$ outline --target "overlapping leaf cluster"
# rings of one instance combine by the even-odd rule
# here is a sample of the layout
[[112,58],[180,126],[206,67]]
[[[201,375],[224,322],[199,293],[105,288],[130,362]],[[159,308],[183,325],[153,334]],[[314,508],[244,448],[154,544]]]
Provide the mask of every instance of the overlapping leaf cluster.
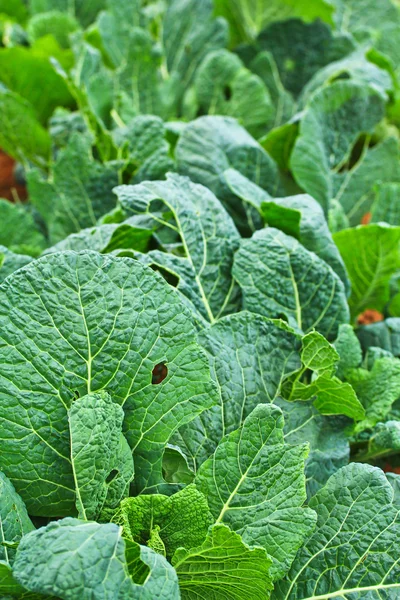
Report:
[[0,201],[0,597],[5,599],[118,600],[263,600],[396,600],[400,592],[400,478],[379,468],[400,463],[400,10],[397,0],[269,0],[125,0],[0,0],[0,146],[17,161],[17,176],[27,181],[28,203]]

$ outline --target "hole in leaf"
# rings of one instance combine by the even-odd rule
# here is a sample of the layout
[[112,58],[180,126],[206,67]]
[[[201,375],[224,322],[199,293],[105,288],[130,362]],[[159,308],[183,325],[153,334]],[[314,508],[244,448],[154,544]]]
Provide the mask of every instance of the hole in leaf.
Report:
[[106,479],[106,483],[111,483],[115,478],[118,474],[119,473],[117,469],[113,469],[109,474]]
[[229,101],[230,100],[232,95],[231,88],[227,85],[225,85],[223,89],[223,92],[225,100]]
[[168,369],[165,363],[160,363],[154,366],[152,373],[152,383],[153,385],[157,385],[161,383],[166,378],[168,373]]
[[179,280],[179,279],[175,274],[160,266],[155,264],[150,264],[150,268],[157,272],[159,272],[162,276],[171,286],[176,288],[178,286]]

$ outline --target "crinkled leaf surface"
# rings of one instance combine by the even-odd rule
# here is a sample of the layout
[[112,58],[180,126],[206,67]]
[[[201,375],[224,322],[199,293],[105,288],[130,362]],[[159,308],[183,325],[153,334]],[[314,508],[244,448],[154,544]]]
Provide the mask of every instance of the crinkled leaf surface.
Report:
[[208,353],[219,393],[219,404],[206,411],[187,426],[183,426],[175,436],[174,441],[184,452],[194,470],[200,466],[214,451],[222,437],[240,427],[244,420],[258,404],[272,402],[279,392],[283,380],[300,368],[299,350],[300,344],[299,337],[281,321],[274,321],[253,313],[243,311],[222,318],[209,328],[205,328],[198,334],[198,340]]
[[9,250],[4,246],[0,246],[0,283],[13,272],[26,265],[34,259],[30,256],[17,254]]
[[200,467],[195,480],[196,485],[207,497],[210,509],[217,523],[224,523],[243,537],[244,542],[253,545],[263,546],[273,559],[271,574],[274,580],[282,577],[287,571],[298,550],[314,527],[315,517],[313,511],[302,507],[305,500],[304,462],[308,453],[307,445],[291,446],[284,443],[283,430],[283,417],[280,409],[272,405],[258,405],[245,421],[242,428],[228,435],[221,441],[212,457]]
[[153,495],[145,495],[123,499],[120,507],[112,519],[123,527],[124,536],[144,545],[148,545],[153,531],[158,527],[158,534],[163,543],[166,557],[170,560],[175,551],[180,547],[192,548],[202,543],[206,536],[209,526],[213,524],[213,518],[209,510],[206,499],[203,494],[198,491],[194,485],[190,485],[170,497],[159,494]]
[[244,240],[235,256],[233,275],[242,289],[245,308],[271,318],[283,317],[288,319],[289,324],[297,329],[307,332],[314,328],[329,339],[335,338],[340,324],[348,321],[348,309],[343,283],[328,265],[313,253],[305,249],[298,241],[273,228],[268,228],[256,232],[251,239]]
[[37,256],[43,250],[46,245],[46,241],[43,235],[38,229],[33,218],[32,214],[21,206],[8,201],[0,199],[0,220],[2,224],[2,229],[0,233],[0,245],[5,245],[13,252],[21,254],[27,254]]
[[242,541],[241,536],[231,530],[225,525],[219,524],[210,528],[209,532],[204,542],[200,546],[189,549],[180,548],[176,551],[172,561],[178,575],[179,584],[183,600],[198,600],[211,597],[216,600],[230,599],[239,600],[246,598],[250,600],[269,599],[272,586],[270,567],[272,562],[263,548],[259,547],[250,547]]
[[[234,252],[240,243],[240,237],[233,222],[212,192],[202,186],[193,184],[188,178],[169,173],[167,181],[141,183],[136,186],[121,186],[116,189],[120,204],[127,214],[149,213],[175,231],[180,237],[185,254],[184,258],[174,257],[156,251],[143,257],[143,261],[160,265],[175,273],[182,281],[178,288],[193,304],[203,317],[212,322],[229,309],[233,310],[238,308],[238,291],[231,274]],[[162,201],[164,214],[158,217],[153,208],[156,201]],[[173,216],[168,221],[168,213]]]
[[341,379],[345,378],[346,371],[360,366],[362,359],[362,352],[360,343],[353,328],[348,324],[344,324],[339,327],[338,336],[334,342],[334,346],[339,356],[339,360],[336,366],[336,374]]
[[400,356],[400,318],[389,318],[387,319],[370,325],[359,327],[357,330],[357,335],[364,352],[366,352],[370,346],[376,346],[388,351],[395,356]]
[[349,301],[352,316],[355,317],[366,309],[374,309],[381,311],[389,300],[390,294],[389,285],[391,276],[400,269],[400,227],[394,227],[384,224],[371,224],[367,226],[362,226],[337,232],[334,236],[334,241],[338,247],[347,269],[352,287],[352,291]]
[[[19,542],[22,536],[35,529],[27,513],[25,505],[12,484],[4,474],[0,471],[0,544],[5,542],[12,543]],[[12,562],[15,552],[13,549],[0,545],[0,556],[0,560],[8,563]]]
[[152,230],[144,227],[139,227],[133,220],[127,219],[125,222],[116,224],[105,224],[83,229],[78,233],[71,234],[46,250],[43,254],[47,254],[67,250],[79,251],[86,250],[93,250],[102,253],[106,253],[119,250],[132,249],[141,252],[145,252],[152,235]]
[[284,429],[284,437],[286,442],[290,444],[300,444],[308,442],[310,446],[310,452],[306,462],[305,471],[308,496],[315,494],[318,489],[323,486],[332,474],[348,463],[350,451],[349,442],[345,430],[348,421],[342,417],[323,416],[310,402],[288,402],[279,398],[275,402],[281,409],[284,415],[285,424]]
[[85,520],[96,519],[104,506],[108,504],[111,498],[107,498],[110,486],[112,499],[111,508],[115,507],[124,496],[134,473],[133,459],[131,453],[125,453],[123,457],[125,464],[118,464],[118,457],[124,412],[120,405],[115,404],[105,391],[86,395],[81,398],[74,400],[68,412],[71,446],[71,460],[76,492],[76,507],[80,518]]
[[[158,275],[133,260],[100,255],[94,252],[65,252],[46,256],[7,279],[0,289],[0,312],[2,320],[0,351],[2,367],[0,378],[0,436],[2,440],[1,467],[10,478],[25,501],[31,514],[59,516],[73,511],[75,495],[71,464],[67,412],[77,391],[82,395],[106,389],[114,401],[122,406],[125,413],[124,432],[135,456],[137,491],[162,485],[162,456],[164,447],[175,430],[218,401],[205,354],[195,342],[195,331],[190,316],[174,290]],[[166,364],[167,376],[159,385],[152,384],[152,370],[159,364]]]
[[0,145],[2,149],[15,159],[24,163],[28,160],[41,167],[45,167],[50,155],[51,142],[50,137],[47,131],[40,123],[31,104],[16,93],[2,89],[0,92]]
[[[157,597],[161,600],[179,600],[177,577],[173,569],[162,556],[156,554],[148,548],[127,545],[127,552],[120,528],[114,524],[101,524],[69,518],[54,522],[25,536],[19,546],[13,571],[16,580],[29,590],[33,592],[59,596],[65,600],[74,600],[78,597],[84,600],[127,600],[132,597],[142,600]],[[134,561],[142,560],[148,568],[149,575],[143,586],[132,582],[128,567]]]
[[322,600],[359,598],[396,600],[400,587],[397,549],[400,535],[399,507],[393,502],[393,490],[382,471],[370,465],[353,464],[339,470],[311,500],[309,506],[318,514],[317,529],[299,552],[286,579],[276,583],[272,598],[276,600]]
[[225,205],[239,227],[248,227],[248,220],[240,200],[231,192],[225,180],[224,173],[228,168],[235,168],[249,179],[275,196],[279,188],[279,177],[277,165],[261,146],[251,137],[249,133],[232,118],[217,116],[205,116],[197,119],[186,126],[180,138],[176,148],[177,167],[179,172],[190,177],[192,181],[201,183],[209,188]]
[[352,149],[361,133],[371,133],[376,124],[384,117],[384,101],[374,88],[347,81],[339,81],[327,87],[320,89],[312,98],[300,126],[300,131],[291,156],[291,169],[298,184],[321,204],[326,214],[329,208],[330,200],[343,194],[341,186],[347,186],[350,172],[343,175],[338,172],[349,162]]
[[[261,205],[261,211],[264,219],[267,224],[297,238],[305,248],[313,252],[331,266],[343,282],[347,291],[349,291],[349,282],[343,261],[330,233],[322,208],[308,193],[284,198],[275,198],[269,201],[265,200]],[[298,226],[295,225],[298,218]]]
[[41,214],[47,225],[50,242],[53,244],[63,239],[69,234],[77,232],[84,228],[96,225],[97,219],[115,206],[116,200],[111,190],[118,182],[118,175],[116,166],[95,161],[92,156],[90,140],[78,134],[74,134],[65,149],[61,150],[52,168],[52,176],[50,180],[42,179],[38,171],[32,171],[28,176],[28,187],[31,201]]
[[376,197],[371,210],[371,222],[379,223],[380,222],[385,222],[393,226],[400,225],[400,183],[385,183],[377,187]]

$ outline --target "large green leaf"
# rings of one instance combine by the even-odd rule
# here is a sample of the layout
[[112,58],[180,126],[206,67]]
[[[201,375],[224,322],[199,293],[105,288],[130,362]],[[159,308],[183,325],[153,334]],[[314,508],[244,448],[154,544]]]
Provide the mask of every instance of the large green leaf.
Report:
[[210,52],[226,46],[229,33],[227,24],[222,18],[213,18],[213,0],[208,0],[171,0],[168,5],[163,22],[163,42],[165,53],[166,65],[170,78],[170,86],[174,88],[172,101],[178,109],[183,94],[192,82],[198,68],[202,61]]
[[148,246],[152,234],[152,230],[144,227],[140,227],[134,218],[117,224],[105,224],[83,229],[78,233],[71,234],[57,243],[53,246],[45,250],[44,254],[52,253],[67,250],[79,251],[88,249],[103,253],[121,250],[132,249],[141,252],[145,252]]
[[52,10],[57,10],[68,13],[77,17],[84,26],[89,26],[94,20],[98,12],[106,7],[106,0],[92,0],[88,2],[85,0],[75,0],[72,5],[68,0],[30,0],[30,9],[32,14],[36,14],[46,12]]
[[[131,259],[115,258],[91,252],[63,252],[43,257],[7,279],[0,289],[0,310],[2,321],[0,348],[2,367],[0,378],[0,436],[2,440],[1,466],[13,482],[25,501],[31,514],[62,516],[74,510],[75,492],[71,463],[67,412],[77,392],[82,395],[106,389],[114,401],[122,406],[125,412],[124,431],[135,457],[137,491],[162,485],[162,455],[166,444],[176,428],[191,420],[218,400],[210,375],[206,355],[195,342],[195,331],[189,313],[174,290],[157,274]],[[152,371],[156,365],[164,365],[165,381],[153,383]],[[20,302],[14,305],[17,293]]]
[[276,62],[283,86],[296,96],[300,94],[304,87],[314,74],[326,65],[343,57],[354,49],[354,43],[349,35],[334,35],[329,27],[324,23],[318,20],[310,23],[306,23],[300,19],[290,19],[272,23],[260,33],[256,40],[256,50],[270,51]]
[[41,214],[47,225],[50,242],[54,244],[63,239],[69,234],[77,232],[85,228],[96,225],[97,219],[110,210],[115,207],[116,199],[112,192],[112,188],[118,184],[118,174],[116,165],[102,164],[94,159],[91,152],[91,142],[83,136],[76,133],[71,138],[66,148],[61,150],[56,160],[53,164],[51,176],[48,180],[44,179],[38,171],[31,171],[28,175],[28,188],[31,201]]
[[[0,560],[8,564],[11,563],[15,554],[15,550],[4,545],[5,543],[12,544],[18,543],[23,536],[35,528],[34,527],[29,517],[21,497],[17,494],[13,485],[4,474],[0,471]],[[0,586],[0,592],[2,591]]]
[[76,507],[80,518],[88,520],[97,518],[105,505],[114,509],[127,493],[134,473],[133,459],[127,443],[121,432],[124,415],[123,409],[119,405],[114,403],[106,392],[100,392],[86,395],[81,398],[74,400],[68,412],[71,446],[71,461],[76,491]]
[[226,182],[224,172],[230,168],[235,168],[249,179],[273,195],[277,195],[279,188],[279,177],[277,165],[259,144],[251,137],[249,133],[232,118],[217,116],[205,116],[195,120],[186,126],[179,139],[176,149],[177,168],[180,173],[187,175],[194,181],[205,185],[221,200],[235,220],[236,225],[245,229],[249,228],[248,217],[239,198],[233,194]]
[[373,309],[382,311],[389,300],[390,296],[389,284],[391,276],[400,269],[400,227],[394,227],[383,224],[371,224],[367,226],[360,226],[356,228],[343,230],[334,235],[334,241],[338,247],[347,269],[351,283],[352,289],[349,304],[352,316],[355,317],[366,309]]
[[15,253],[37,255],[46,247],[46,241],[43,235],[38,229],[31,213],[26,210],[23,206],[4,200],[0,199],[0,221],[2,224],[2,229],[0,233],[0,244],[6,246]]
[[0,89],[0,146],[4,151],[17,160],[25,164],[31,161],[38,166],[45,167],[49,159],[51,143],[49,134],[40,123],[31,104],[16,93],[4,89]]
[[[136,186],[120,186],[116,190],[120,204],[127,214],[136,214],[147,213],[154,218],[155,223],[160,222],[177,233],[184,249],[184,257],[171,256],[157,250],[142,257],[143,261],[151,265],[159,265],[174,273],[180,280],[178,288],[188,299],[205,319],[213,323],[220,315],[238,308],[238,291],[231,274],[234,252],[239,245],[240,237],[231,219],[212,192],[202,186],[191,183],[188,179],[170,173],[166,182],[145,182]],[[160,200],[163,205],[160,210]]]
[[385,222],[394,226],[400,226],[400,183],[387,183],[377,186],[376,197],[371,210],[371,222]]
[[281,385],[285,378],[300,368],[299,350],[300,344],[299,337],[281,321],[272,321],[260,315],[243,311],[220,319],[213,326],[203,329],[198,336],[198,342],[207,350],[219,393],[219,404],[206,411],[187,426],[182,427],[174,437],[174,441],[184,452],[195,471],[215,449],[222,437],[240,427],[245,419],[258,404],[272,402],[280,392]]
[[164,555],[170,560],[177,549],[181,547],[192,548],[202,543],[206,536],[209,526],[213,524],[213,518],[209,510],[206,499],[192,484],[182,490],[169,497],[160,494],[152,495],[145,495],[123,499],[120,507],[112,519],[123,527],[124,537],[151,547],[151,538],[156,533]]
[[[114,524],[101,524],[69,518],[54,522],[25,536],[19,545],[13,571],[15,579],[29,590],[47,595],[55,595],[67,600],[74,600],[78,597],[83,600],[127,600],[131,598],[146,600],[157,597],[161,600],[179,600],[178,580],[174,570],[163,557],[146,548],[130,543],[125,544],[119,527]],[[140,561],[147,572],[147,578],[137,583],[131,578],[130,569]],[[133,575],[139,573],[137,568]]]
[[234,600],[241,600],[245,598],[249,600],[269,599],[272,586],[270,571],[271,561],[264,549],[260,547],[250,547],[244,543],[239,535],[229,530],[227,526],[220,524],[214,526],[210,529],[206,539],[200,546],[187,549],[182,548],[176,551],[172,561],[178,575],[179,585],[183,600],[200,600],[211,597],[215,600],[223,600],[227,598]]
[[57,106],[73,106],[73,99],[62,77],[56,72],[49,59],[36,54],[33,50],[21,47],[0,49],[0,80],[11,90],[31,103],[40,122],[45,123]]
[[283,417],[280,409],[272,405],[259,405],[245,420],[242,428],[226,436],[220,443],[212,457],[201,466],[195,480],[196,485],[206,495],[212,513],[217,523],[224,523],[241,535],[246,543],[264,547],[273,559],[271,574],[274,579],[279,579],[286,573],[297,552],[313,529],[315,521],[314,513],[306,508],[302,508],[305,498],[304,462],[308,453],[307,445],[291,446],[284,443],[283,432]]
[[338,469],[349,462],[350,446],[345,430],[348,420],[342,417],[331,417],[323,416],[311,403],[302,401],[296,402],[288,402],[278,398],[275,402],[281,409],[285,418],[284,437],[286,442],[292,444],[301,444],[307,442],[310,447],[310,452],[305,465],[305,472],[308,496],[315,494]]
[[372,33],[380,29],[385,30],[389,24],[400,24],[400,14],[398,9],[391,0],[381,0],[378,4],[372,0],[331,0],[331,4],[335,7],[334,20],[336,27],[342,31],[348,31],[362,36],[368,33]]
[[[361,133],[371,133],[384,114],[384,100],[374,88],[349,81],[339,81],[318,91],[312,98],[300,126],[300,131],[291,156],[291,169],[298,184],[320,203],[326,214],[331,200],[336,197],[340,198],[343,193],[342,187],[349,185],[351,170],[345,169],[351,157],[351,152]],[[353,204],[358,198],[353,198]]]
[[4,246],[0,246],[0,283],[13,272],[26,265],[34,259],[30,256],[17,254],[9,250]]
[[294,328],[308,332],[314,328],[329,339],[335,338],[340,324],[348,321],[348,309],[343,283],[328,265],[313,253],[307,250],[293,238],[273,228],[268,228],[255,233],[251,239],[243,240],[240,248],[235,256],[233,274],[242,289],[245,308],[271,318],[279,318],[283,316]]
[[255,38],[260,31],[266,27],[270,22],[277,21],[281,21],[293,17],[299,17],[306,21],[313,21],[319,18],[327,22],[331,22],[333,8],[330,2],[326,0],[311,0],[305,3],[301,0],[273,0],[261,3],[255,0],[215,0],[216,12],[227,18],[230,23],[233,35],[233,40],[236,44],[239,41],[249,41]]
[[194,85],[198,107],[200,114],[219,115],[226,115],[236,118],[256,139],[264,135],[273,123],[275,112],[269,92],[260,77],[245,68],[238,56],[224,49],[208,54],[198,70]]
[[339,470],[308,504],[318,515],[317,528],[298,554],[286,579],[276,583],[273,595],[274,600],[330,600],[334,598],[359,598],[396,600],[400,589],[399,578],[400,574],[397,549],[400,537],[399,507],[393,500],[393,490],[382,471],[368,465],[352,464]]

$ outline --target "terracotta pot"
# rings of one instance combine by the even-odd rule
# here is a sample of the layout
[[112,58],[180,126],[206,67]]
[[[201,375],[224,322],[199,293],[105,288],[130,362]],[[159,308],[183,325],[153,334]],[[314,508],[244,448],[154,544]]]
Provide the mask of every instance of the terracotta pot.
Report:
[[18,183],[15,178],[14,172],[15,160],[10,157],[0,149],[0,197],[13,201],[17,197],[21,200],[25,200],[27,196],[26,186]]

